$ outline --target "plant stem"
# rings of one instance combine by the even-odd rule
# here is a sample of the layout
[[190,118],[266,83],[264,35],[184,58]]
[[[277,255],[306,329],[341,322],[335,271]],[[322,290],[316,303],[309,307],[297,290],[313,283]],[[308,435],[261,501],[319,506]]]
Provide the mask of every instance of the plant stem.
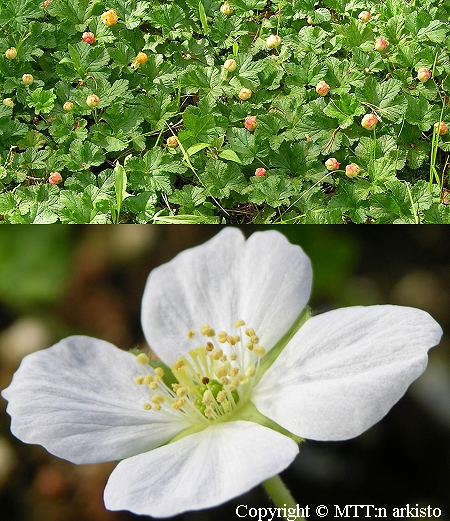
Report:
[[[285,519],[287,519],[286,510],[291,509],[297,510],[297,505],[289,490],[287,488],[279,476],[277,475],[264,481],[262,484],[267,493],[272,500],[276,506],[283,510],[285,515]],[[303,517],[298,517],[295,521],[305,521]]]

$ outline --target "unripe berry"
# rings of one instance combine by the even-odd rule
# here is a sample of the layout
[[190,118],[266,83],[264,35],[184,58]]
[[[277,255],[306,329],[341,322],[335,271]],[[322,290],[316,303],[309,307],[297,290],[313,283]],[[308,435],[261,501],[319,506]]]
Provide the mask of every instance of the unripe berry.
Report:
[[361,11],[358,16],[359,20],[365,23],[369,21],[371,17],[371,13],[367,11]]
[[43,5],[44,9],[45,7],[46,9],[51,2],[51,0],[45,0],[42,5]]
[[372,130],[376,125],[378,122],[378,118],[372,113],[363,116],[361,123],[362,127],[368,130]]
[[229,16],[233,13],[233,9],[232,8],[228,2],[225,2],[221,5],[220,10],[225,16]]
[[2,100],[3,105],[4,105],[8,107],[13,108],[15,105],[14,100],[13,102],[12,98],[6,98]]
[[63,110],[68,111],[66,112],[71,112],[74,108],[74,104],[70,101],[66,101],[63,106]]
[[257,120],[256,116],[252,116],[250,115],[245,118],[244,126],[250,131],[254,131],[256,129],[257,125]]
[[260,167],[255,170],[255,176],[262,177],[266,176],[266,169]]
[[319,81],[316,86],[316,92],[321,96],[326,96],[328,93],[330,89],[330,87],[326,82],[322,80],[323,81]]
[[16,58],[17,56],[17,51],[15,47],[11,47],[5,51],[5,55],[7,59],[12,60]]
[[334,158],[330,158],[325,161],[325,165],[328,171],[335,171],[339,169],[340,165],[340,163]]
[[135,61],[139,64],[143,64],[147,62],[148,58],[147,54],[143,52],[139,52],[136,57]]
[[387,46],[387,42],[385,39],[381,38],[377,38],[374,43],[374,49],[379,52],[381,52],[385,50]]
[[95,37],[93,33],[91,32],[84,32],[82,35],[82,40],[87,43],[90,44],[96,43],[95,42]]
[[110,10],[105,12],[101,15],[101,19],[104,24],[104,25],[109,26],[116,24],[118,21],[118,17],[117,13],[113,10]]
[[357,177],[360,171],[360,170],[359,166],[355,163],[351,163],[345,167],[345,172],[347,177],[352,178],[353,178]]
[[306,21],[307,19],[307,23],[310,25],[314,24],[313,23],[313,20],[311,15],[308,15]]
[[425,82],[429,80],[431,76],[431,72],[429,69],[425,68],[419,68],[417,73],[417,77],[419,81],[424,83]]
[[446,124],[442,121],[440,123],[435,123],[434,127],[439,130],[438,131],[439,135],[443,135],[447,133],[448,132],[448,128]]
[[59,184],[61,183],[63,179],[60,173],[58,172],[52,172],[49,174],[48,181],[51,184]]
[[227,60],[226,60],[223,66],[227,71],[232,72],[236,69],[237,65],[236,61],[233,59],[229,59]]
[[86,102],[88,106],[92,108],[96,107],[99,103],[100,102],[100,98],[95,94],[91,94],[87,96]]
[[34,81],[34,79],[32,75],[30,74],[25,74],[22,76],[22,80],[25,85],[31,85]]
[[248,100],[252,96],[252,92],[251,89],[246,88],[242,88],[239,93],[238,96],[241,100]]
[[171,136],[167,138],[166,143],[169,148],[174,148],[178,147],[179,143],[177,137],[175,136]]
[[267,48],[270,49],[277,48],[281,43],[281,38],[277,35],[273,34],[269,36],[266,41]]

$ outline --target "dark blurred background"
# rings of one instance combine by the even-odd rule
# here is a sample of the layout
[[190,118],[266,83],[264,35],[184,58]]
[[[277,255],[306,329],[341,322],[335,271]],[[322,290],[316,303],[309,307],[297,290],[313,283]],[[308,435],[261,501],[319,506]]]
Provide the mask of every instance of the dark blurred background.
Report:
[[[439,347],[432,350],[427,371],[383,420],[358,438],[344,442],[304,442],[298,458],[282,475],[300,506],[328,505],[332,519],[335,505],[370,504],[387,509],[389,519],[393,507],[430,506],[442,509],[441,519],[450,519],[450,342],[448,336],[450,321],[450,228],[446,226],[411,227],[407,226],[306,226],[278,226],[291,242],[301,245],[313,261],[314,281],[311,304],[315,314],[347,305],[396,304],[418,307],[431,313],[444,329],[444,337]],[[184,249],[204,242],[220,229],[213,226],[50,226],[0,227],[0,390],[8,385],[23,356],[33,351],[44,348],[71,334],[85,334],[107,340],[124,349],[145,346],[140,324],[140,302],[148,273]],[[103,488],[114,464],[76,466],[52,456],[39,446],[25,445],[11,435],[5,401],[0,397],[0,521],[129,521],[143,517],[124,512],[106,512],[102,500]],[[255,508],[271,505],[260,486],[247,494],[215,509],[180,515],[173,519],[203,521],[237,519],[236,507],[242,503]],[[248,226],[241,229],[248,235],[262,227]]]

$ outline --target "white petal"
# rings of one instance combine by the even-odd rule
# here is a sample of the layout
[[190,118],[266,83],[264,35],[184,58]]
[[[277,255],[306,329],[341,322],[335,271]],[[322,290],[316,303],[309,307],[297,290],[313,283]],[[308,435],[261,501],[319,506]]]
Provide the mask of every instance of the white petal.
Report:
[[339,309],[311,318],[298,332],[265,374],[255,389],[252,399],[261,412],[288,430],[302,437],[318,440],[337,440],[355,437],[381,419],[405,392],[411,382],[423,372],[427,363],[427,350],[438,343],[442,334],[440,326],[425,312],[411,308],[392,306],[371,306]]
[[168,263],[151,272],[144,294],[142,309],[142,324],[148,342],[162,360],[171,365],[181,354],[197,346],[187,339],[186,334],[189,329],[198,330],[202,324],[207,323],[217,331],[224,330],[231,334],[233,322],[241,318],[260,335],[260,344],[268,350],[277,342],[290,327],[303,309],[309,298],[312,281],[312,271],[309,259],[300,247],[290,244],[283,235],[275,231],[255,232],[246,242],[240,230],[227,227],[203,245],[184,251]]
[[109,478],[104,494],[105,506],[110,510],[129,510],[137,514],[159,517],[169,517],[188,510],[197,510],[212,507],[244,493],[260,483],[285,469],[293,460],[298,452],[298,447],[293,440],[277,432],[252,422],[239,421],[213,425],[200,432],[193,434],[173,443],[120,462]]
[[66,338],[51,348],[28,355],[24,358],[9,387],[2,392],[2,396],[9,401],[7,411],[12,417],[11,430],[15,436],[25,442],[43,445],[51,453],[75,463],[91,463],[121,459],[159,446],[167,442],[188,425],[174,421],[154,411],[143,410],[143,404],[149,397],[143,386],[138,386],[133,379],[144,372],[132,354],[125,352],[106,342],[88,337],[77,336]]

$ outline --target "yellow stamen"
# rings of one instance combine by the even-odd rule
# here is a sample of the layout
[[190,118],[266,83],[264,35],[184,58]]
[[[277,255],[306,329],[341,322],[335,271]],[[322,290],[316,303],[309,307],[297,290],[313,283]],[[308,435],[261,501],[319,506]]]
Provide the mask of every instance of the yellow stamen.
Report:
[[141,364],[144,365],[148,364],[149,360],[149,358],[146,354],[142,353],[140,353],[140,354],[136,356],[136,361]]

